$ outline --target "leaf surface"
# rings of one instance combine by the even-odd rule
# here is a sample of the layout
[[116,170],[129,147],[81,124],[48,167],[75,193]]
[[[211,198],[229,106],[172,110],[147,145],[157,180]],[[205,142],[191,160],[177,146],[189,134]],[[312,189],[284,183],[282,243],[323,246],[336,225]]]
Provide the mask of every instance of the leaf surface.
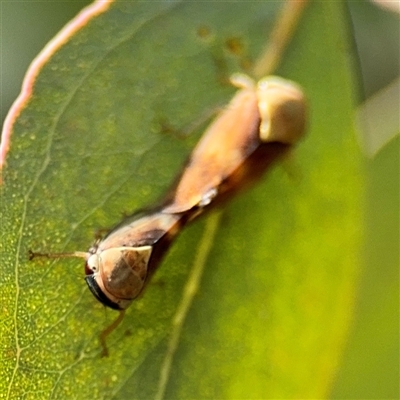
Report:
[[[277,73],[300,83],[309,97],[311,113],[309,134],[296,152],[294,180],[281,168],[276,168],[252,190],[234,200],[220,213],[215,213],[185,229],[172,248],[143,296],[131,306],[122,324],[109,338],[110,357],[101,359],[98,335],[116,315],[96,302],[83,281],[83,266],[76,260],[27,262],[28,250],[61,252],[88,249],[96,229],[111,227],[121,219],[121,215],[150,204],[163,194],[201,134],[204,124],[183,136],[176,133],[199,122],[212,108],[227,103],[235,90],[220,79],[255,61],[265,44],[277,12],[277,3],[265,2],[214,3],[194,2],[115,2],[104,12],[86,22],[46,61],[33,83],[32,92],[13,126],[2,185],[2,287],[3,301],[1,341],[4,354],[0,391],[12,398],[323,398],[329,392],[351,320],[361,230],[360,213],[361,178],[360,159],[352,128],[352,91],[341,3],[311,3]],[[185,297],[185,292],[193,281],[199,285],[195,297]]]

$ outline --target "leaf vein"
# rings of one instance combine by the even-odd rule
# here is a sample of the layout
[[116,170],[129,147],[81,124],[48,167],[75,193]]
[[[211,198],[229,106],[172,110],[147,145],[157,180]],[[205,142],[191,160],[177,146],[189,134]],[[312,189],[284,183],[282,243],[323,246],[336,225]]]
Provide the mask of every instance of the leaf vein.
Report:
[[179,342],[183,326],[195,296],[199,288],[203,272],[206,266],[206,262],[209,254],[212,248],[222,214],[222,211],[218,211],[210,216],[207,220],[202,238],[199,244],[197,253],[194,259],[190,274],[184,288],[181,301],[173,318],[172,325],[172,332],[170,336],[164,360],[161,366],[160,375],[157,392],[155,396],[155,400],[163,400],[170,375],[172,365]]

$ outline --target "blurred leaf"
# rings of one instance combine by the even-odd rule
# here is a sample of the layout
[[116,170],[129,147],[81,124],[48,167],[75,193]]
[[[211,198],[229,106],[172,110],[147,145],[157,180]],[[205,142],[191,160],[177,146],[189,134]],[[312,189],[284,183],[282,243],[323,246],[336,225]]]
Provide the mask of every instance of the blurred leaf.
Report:
[[[160,391],[160,376],[169,358],[172,367],[167,372],[165,398],[322,398],[329,392],[351,320],[360,235],[360,196],[362,187],[358,152],[353,135],[351,89],[346,48],[347,40],[341,3],[314,3],[308,9],[278,73],[302,84],[310,100],[312,115],[309,135],[296,152],[296,164],[300,169],[296,182],[277,168],[253,190],[232,201],[220,218],[214,214],[186,229],[171,250],[144,296],[131,306],[124,321],[109,339],[110,357],[101,360],[98,333],[116,316],[96,302],[83,283],[83,267],[73,260],[27,262],[28,249],[52,251],[85,250],[91,243],[94,229],[113,226],[124,213],[149,204],[163,193],[200,135],[200,129],[185,139],[162,130],[168,124],[179,130],[192,124],[213,107],[227,102],[235,90],[223,84],[221,78],[254,61],[265,44],[276,13],[277,2],[206,3],[200,2],[115,2],[108,11],[90,21],[61,47],[41,70],[33,86],[33,93],[14,125],[3,178],[2,197],[2,284],[3,302],[1,341],[4,352],[0,393],[7,393],[10,398],[154,398]],[[171,323],[182,301],[182,294],[201,251],[207,255],[200,287],[180,332]],[[179,339],[176,353],[171,352],[171,337],[176,333]],[[239,44],[232,52],[232,41]]]
[[400,121],[398,115],[398,111],[400,108],[400,100],[399,96],[400,90],[400,76],[389,85],[364,102],[357,110],[357,119],[359,140],[366,155],[373,157],[384,148],[387,143],[400,134]]
[[[90,2],[87,0],[76,0],[67,2],[40,1],[8,2],[2,2],[1,15],[2,32],[1,37],[1,43],[2,47],[1,52],[2,57],[1,72],[1,91],[0,118],[2,123],[10,106],[20,90],[22,78],[32,59],[49,39],[66,23],[83,7]],[[45,25],[42,21],[46,21]]]
[[368,159],[367,165],[366,196],[366,224],[364,250],[365,267],[362,272],[357,299],[356,311],[349,343],[331,395],[332,399],[368,398],[373,399],[395,399],[399,398],[399,334],[399,283],[400,235],[399,228],[400,190],[399,183],[400,159],[399,155],[400,137],[399,135],[384,146],[373,159]]
[[[372,1],[348,1],[346,2],[351,18],[353,38],[357,53],[357,62],[360,73],[357,77],[360,82],[360,87],[358,91],[359,97],[358,101],[364,101],[388,85],[399,76],[400,55],[399,48],[399,15],[379,7]],[[399,2],[390,2],[398,7]]]

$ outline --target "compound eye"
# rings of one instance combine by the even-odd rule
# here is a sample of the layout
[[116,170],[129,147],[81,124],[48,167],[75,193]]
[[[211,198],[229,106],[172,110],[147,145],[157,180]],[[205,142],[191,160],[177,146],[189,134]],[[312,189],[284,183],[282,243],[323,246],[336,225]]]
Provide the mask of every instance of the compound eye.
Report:
[[85,264],[85,272],[86,276],[91,275],[99,271],[99,259],[97,255],[96,254],[92,254],[88,259]]

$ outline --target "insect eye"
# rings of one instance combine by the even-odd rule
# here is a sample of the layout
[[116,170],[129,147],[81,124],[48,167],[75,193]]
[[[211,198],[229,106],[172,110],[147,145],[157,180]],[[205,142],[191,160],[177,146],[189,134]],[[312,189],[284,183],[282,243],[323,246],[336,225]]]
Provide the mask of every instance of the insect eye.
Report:
[[93,274],[93,273],[92,269],[88,266],[88,262],[86,262],[85,265],[85,275],[89,275]]
[[92,275],[98,271],[98,260],[96,255],[93,255],[86,261],[85,266],[85,274],[88,275]]

